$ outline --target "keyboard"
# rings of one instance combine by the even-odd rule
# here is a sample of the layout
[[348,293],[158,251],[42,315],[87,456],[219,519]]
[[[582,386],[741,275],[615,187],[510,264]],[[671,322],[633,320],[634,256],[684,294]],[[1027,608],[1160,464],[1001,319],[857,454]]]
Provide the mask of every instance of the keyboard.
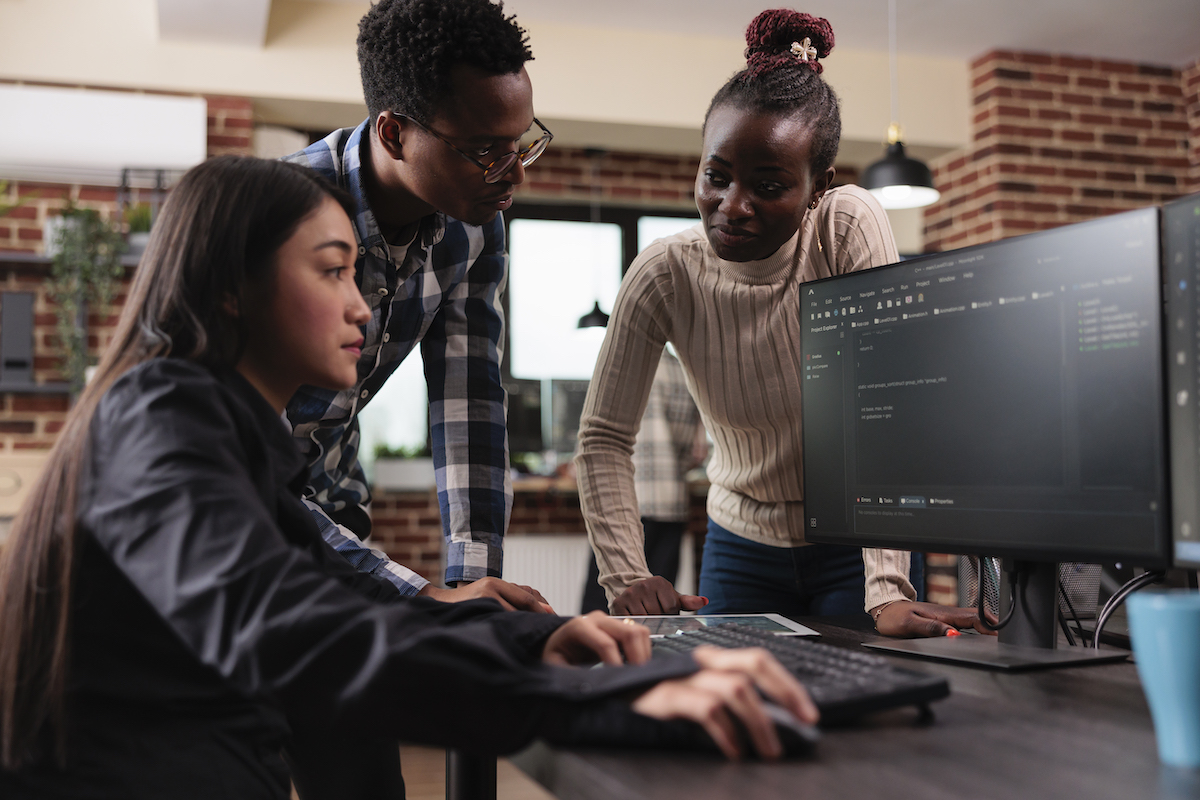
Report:
[[870,713],[907,705],[922,705],[949,696],[949,685],[945,679],[894,666],[885,659],[872,654],[809,641],[799,637],[778,636],[759,629],[734,623],[727,623],[717,626],[685,631],[652,640],[654,653],[688,653],[697,646],[710,645],[726,648],[761,647],[769,651],[803,683],[821,713],[821,724],[842,722]]

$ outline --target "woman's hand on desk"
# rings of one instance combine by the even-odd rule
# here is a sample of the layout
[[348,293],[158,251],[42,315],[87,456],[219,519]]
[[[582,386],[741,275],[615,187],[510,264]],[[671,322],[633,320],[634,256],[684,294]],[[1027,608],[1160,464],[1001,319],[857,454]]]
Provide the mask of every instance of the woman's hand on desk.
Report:
[[686,595],[678,593],[670,582],[659,575],[634,583],[615,598],[611,605],[613,616],[628,616],[677,614],[682,610],[695,611],[708,604],[708,599],[700,596]]
[[[913,638],[946,636],[948,631],[972,627],[980,633],[995,635],[995,631],[989,631],[980,624],[977,610],[973,608],[952,607],[931,603],[902,600],[888,604],[880,611],[876,620],[876,629],[881,634],[904,638]],[[989,613],[989,621],[995,624],[996,618]]]
[[757,649],[726,650],[712,647],[698,647],[691,654],[702,670],[686,678],[665,681],[648,690],[633,702],[633,711],[658,719],[686,719],[700,724],[725,755],[736,760],[743,755],[735,717],[758,755],[766,759],[777,759],[784,753],[774,724],[763,707],[763,694],[802,721],[811,724],[818,720],[818,711],[801,684],[767,650]]
[[588,614],[574,618],[557,629],[549,638],[543,650],[543,662],[558,665],[577,665],[590,664],[600,661],[607,665],[642,664],[651,658],[650,630],[644,626],[628,620],[616,620],[600,611],[593,611]]
[[497,600],[506,610],[521,610],[542,613],[555,613],[538,591],[530,587],[511,583],[492,577],[487,577],[470,583],[460,583],[456,588],[440,589],[428,583],[418,594],[443,602],[458,602],[481,598],[489,598]]

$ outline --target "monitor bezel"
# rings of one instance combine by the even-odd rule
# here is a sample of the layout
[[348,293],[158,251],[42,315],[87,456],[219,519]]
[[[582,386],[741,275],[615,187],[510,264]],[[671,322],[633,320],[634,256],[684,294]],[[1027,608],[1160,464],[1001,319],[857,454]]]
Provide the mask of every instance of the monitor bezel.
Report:
[[[1192,360],[1185,371],[1187,380],[1200,376],[1200,367],[1194,362],[1200,352],[1194,339],[1197,319],[1200,315],[1200,286],[1194,274],[1190,276],[1194,284],[1187,310],[1193,318],[1193,327],[1179,336],[1172,330],[1174,287],[1175,282],[1166,248],[1168,235],[1168,212],[1177,207],[1195,208],[1200,202],[1200,193],[1194,193],[1163,204],[1160,213],[1160,265],[1163,301],[1162,332],[1164,399],[1169,445],[1176,443],[1177,426],[1183,428],[1179,435],[1187,434],[1188,447],[1169,447],[1169,473],[1168,478],[1171,515],[1169,529],[1171,565],[1185,569],[1200,569],[1200,559],[1180,558],[1177,552],[1176,526],[1180,523],[1180,516],[1193,517],[1196,513],[1196,495],[1200,493],[1200,462],[1193,439],[1200,439],[1200,419],[1187,420],[1181,415],[1195,411],[1200,386],[1191,385],[1187,387],[1194,395],[1187,411],[1181,411],[1172,401],[1176,388],[1174,376],[1180,374],[1171,361],[1174,341],[1189,340]],[[1190,507],[1182,515],[1183,498],[1176,488],[1187,488],[1190,497],[1187,502]],[[1200,260],[1200,251],[1193,256]]]

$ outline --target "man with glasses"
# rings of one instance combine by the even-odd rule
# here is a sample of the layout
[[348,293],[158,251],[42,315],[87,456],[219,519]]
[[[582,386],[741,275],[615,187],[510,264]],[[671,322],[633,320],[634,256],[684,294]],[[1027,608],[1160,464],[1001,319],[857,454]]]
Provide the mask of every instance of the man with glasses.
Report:
[[[546,149],[552,135],[533,116],[532,89],[524,64],[532,58],[523,29],[488,0],[380,0],[360,21],[358,54],[369,117],[359,126],[336,131],[288,159],[310,166],[351,193],[359,208],[353,220],[359,247],[356,280],[373,314],[365,329],[357,386],[338,393],[305,386],[289,403],[286,416],[311,467],[304,497],[328,541],[359,569],[388,578],[404,595],[428,595],[446,602],[491,596],[509,608],[549,611],[537,591],[501,581],[502,542],[512,505],[503,392],[500,376],[504,322],[500,300],[508,272],[502,212],[511,205],[515,186],[525,180],[524,168]],[[419,343],[425,366],[440,510],[447,543],[446,589],[439,588],[362,543],[370,531],[369,494],[357,455],[360,441],[357,414]]]

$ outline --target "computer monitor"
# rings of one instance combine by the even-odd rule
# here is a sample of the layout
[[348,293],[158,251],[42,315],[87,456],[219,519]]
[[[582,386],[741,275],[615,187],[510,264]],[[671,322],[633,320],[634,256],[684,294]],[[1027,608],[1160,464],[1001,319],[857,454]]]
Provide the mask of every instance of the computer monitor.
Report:
[[1047,666],[1065,660],[1054,648],[1057,635],[1057,561],[1118,561],[1161,568],[1171,560],[1162,356],[1159,211],[1145,209],[802,285],[803,426],[806,518],[808,541],[1004,557],[1016,576],[1020,606],[1000,636],[1001,645],[1041,648],[1032,661]]
[[1172,527],[1175,565],[1193,569],[1200,568],[1200,408],[1197,401],[1200,393],[1200,237],[1200,195],[1194,195],[1165,205],[1162,212],[1163,254],[1166,294],[1166,312],[1167,400],[1171,438]]
[[542,417],[542,393],[541,380],[506,379],[504,385],[508,400],[507,427],[510,453],[540,453],[544,448]]
[[589,384],[587,380],[552,380],[551,385],[551,402],[552,414],[551,433],[552,447],[561,459],[569,460],[575,453],[582,412]]

